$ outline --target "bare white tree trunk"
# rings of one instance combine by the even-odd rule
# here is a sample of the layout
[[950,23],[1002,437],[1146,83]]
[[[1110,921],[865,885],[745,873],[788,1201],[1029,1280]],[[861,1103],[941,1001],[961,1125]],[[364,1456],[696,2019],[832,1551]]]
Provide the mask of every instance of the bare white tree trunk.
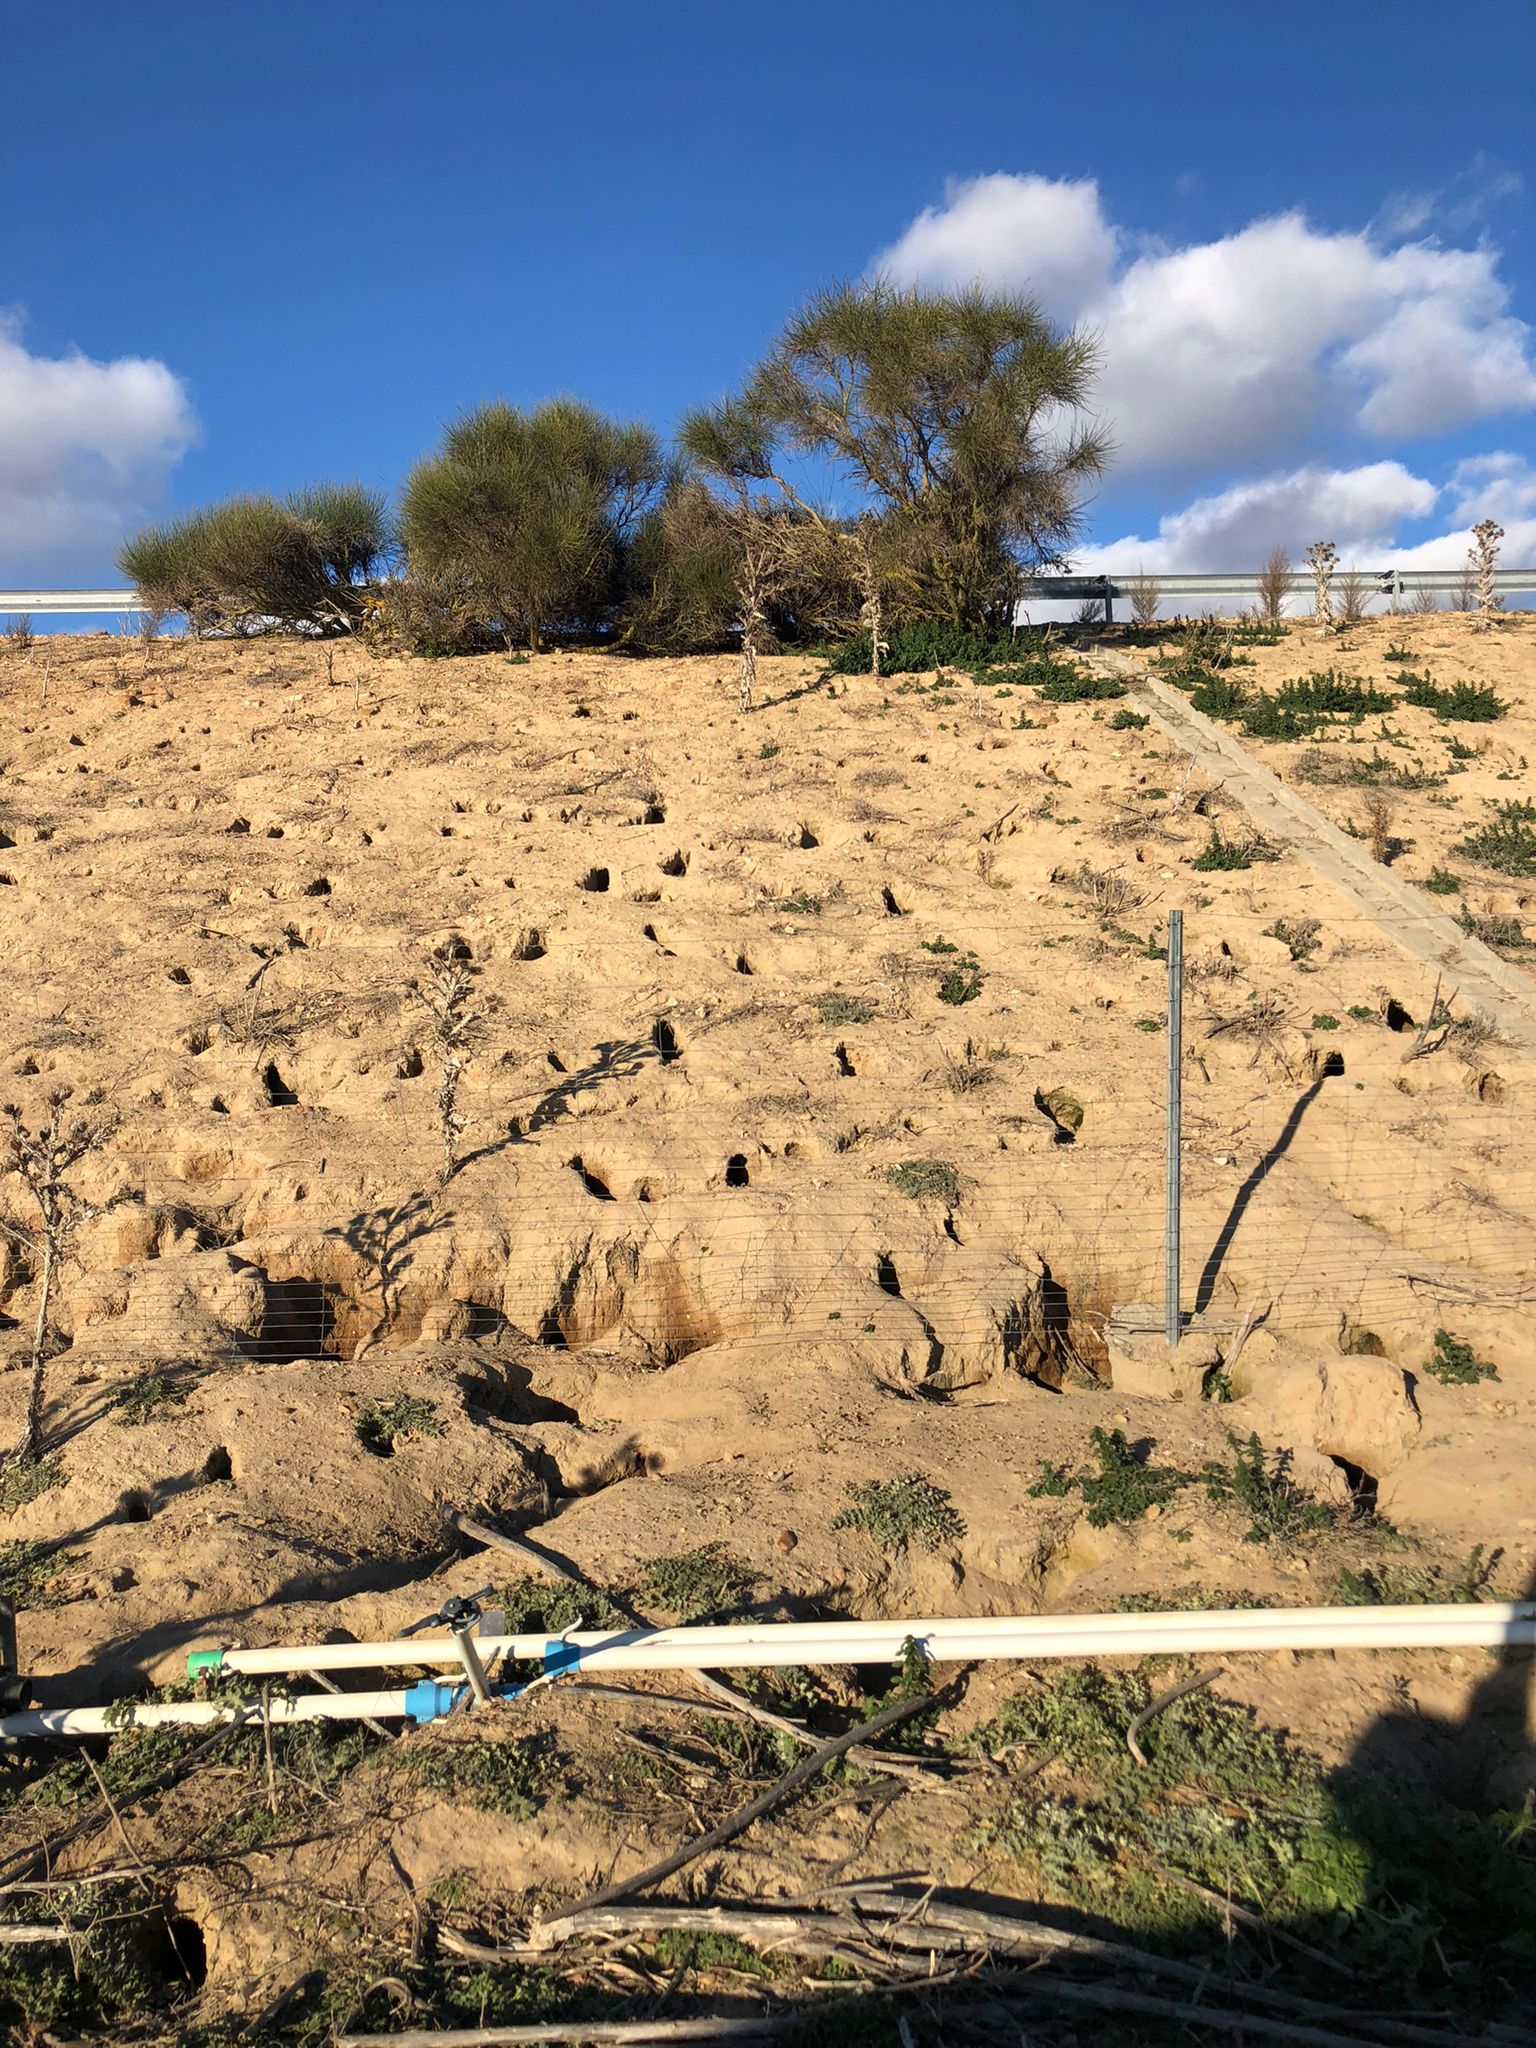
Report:
[[48,1320],[56,1260],[55,1247],[50,1237],[44,1237],[42,1244],[42,1267],[39,1285],[39,1298],[31,1351],[30,1372],[23,1430],[12,1452],[13,1458],[24,1463],[35,1462],[40,1452],[47,1357],[46,1345]]
[[1318,540],[1307,549],[1306,559],[1312,572],[1314,584],[1314,620],[1320,637],[1330,635],[1334,627],[1331,594],[1331,585],[1338,558],[1334,543]]
[[1489,631],[1495,625],[1501,602],[1494,580],[1499,541],[1504,537],[1504,529],[1490,518],[1480,522],[1472,529],[1473,547],[1469,552],[1469,566],[1475,579],[1479,631]]

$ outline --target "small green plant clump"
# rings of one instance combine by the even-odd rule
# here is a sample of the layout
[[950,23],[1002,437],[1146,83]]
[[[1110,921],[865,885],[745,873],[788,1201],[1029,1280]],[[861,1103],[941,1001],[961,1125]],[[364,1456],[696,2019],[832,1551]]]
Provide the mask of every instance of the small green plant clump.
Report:
[[1110,721],[1110,729],[1115,730],[1142,730],[1150,723],[1148,715],[1139,713],[1127,707],[1121,706],[1113,715]]
[[937,1199],[953,1204],[960,1200],[965,1179],[951,1162],[915,1159],[901,1162],[884,1170],[886,1181],[914,1200]]
[[1394,1565],[1369,1561],[1358,1570],[1345,1566],[1336,1576],[1332,1597],[1340,1605],[1470,1604],[1492,1597],[1491,1582],[1501,1554],[1486,1555],[1484,1546],[1478,1544],[1457,1567]]
[[979,997],[982,991],[984,979],[974,952],[965,951],[946,970],[940,979],[937,990],[938,999],[949,1006],[964,1006]]
[[833,1518],[832,1528],[856,1527],[865,1531],[886,1552],[903,1551],[915,1545],[931,1552],[965,1535],[965,1524],[946,1491],[921,1475],[911,1474],[891,1480],[854,1483],[847,1488],[852,1504]]
[[[1044,641],[1031,633],[991,633],[939,621],[920,621],[900,626],[886,635],[880,664],[884,674],[925,673],[952,667],[977,676],[1006,666],[1047,656]],[[867,631],[845,640],[828,655],[827,668],[832,674],[867,675],[871,668],[870,636]]]
[[817,1012],[821,1022],[827,1025],[865,1024],[876,1014],[875,1002],[834,991],[826,993],[817,999]]
[[1069,703],[1120,699],[1128,694],[1126,684],[1116,678],[1086,673],[1057,663],[1055,672],[1039,684],[1039,695],[1043,700],[1055,703]]
[[1510,707],[1487,685],[1459,682],[1448,688],[1435,685],[1428,673],[1414,676],[1405,675],[1401,679],[1407,686],[1403,700],[1409,705],[1430,710],[1442,721],[1492,723],[1505,715]]
[[739,1611],[745,1595],[760,1579],[760,1574],[732,1555],[723,1542],[714,1540],[678,1557],[653,1559],[646,1568],[641,1589],[648,1600],[690,1622],[708,1616],[722,1616]]
[[1256,1543],[1295,1540],[1331,1528],[1334,1518],[1331,1508],[1304,1495],[1290,1478],[1281,1461],[1270,1456],[1255,1432],[1244,1441],[1230,1436],[1233,1458],[1229,1466],[1209,1461],[1202,1474],[1209,1500],[1230,1503],[1251,1520],[1245,1539]]
[[1121,1428],[1108,1431],[1095,1425],[1088,1440],[1098,1464],[1098,1471],[1071,1475],[1067,1469],[1044,1461],[1040,1478],[1028,1490],[1031,1497],[1061,1497],[1074,1490],[1080,1493],[1090,1525],[1097,1527],[1139,1519],[1150,1507],[1166,1505],[1197,1476],[1177,1468],[1152,1465],[1136,1455]]
[[444,1426],[430,1401],[415,1396],[401,1395],[386,1404],[375,1397],[368,1401],[358,1416],[357,1434],[364,1446],[376,1455],[386,1457],[394,1455],[397,1443],[415,1436],[438,1437],[444,1433]]
[[1314,1013],[1312,1020],[1312,1029],[1320,1031],[1332,1031],[1340,1028],[1339,1019],[1329,1013]]
[[530,1819],[551,1789],[553,1773],[549,1752],[525,1738],[463,1739],[448,1741],[429,1736],[405,1752],[404,1765],[416,1784],[484,1811],[500,1813],[515,1819]]
[[1536,877],[1536,804],[1528,799],[1507,799],[1494,805],[1494,817],[1462,840],[1455,850],[1482,865],[1513,876]]
[[1217,828],[1212,826],[1206,846],[1191,864],[1195,872],[1221,872],[1247,870],[1253,863],[1252,850],[1246,845],[1225,839]]
[[1478,1359],[1471,1343],[1458,1339],[1445,1329],[1439,1328],[1434,1333],[1432,1353],[1425,1363],[1425,1371],[1445,1385],[1469,1385],[1500,1378],[1498,1369],[1491,1361]]
[[166,1373],[151,1373],[140,1377],[117,1391],[113,1398],[114,1420],[118,1427],[143,1426],[154,1420],[161,1411],[169,1407],[184,1405],[188,1399],[188,1389]]
[[8,1600],[17,1611],[55,1604],[58,1594],[55,1583],[70,1560],[41,1541],[13,1540],[0,1544],[0,1596]]
[[59,1458],[51,1457],[34,1463],[10,1463],[0,1470],[0,1514],[11,1514],[66,1482]]
[[627,1625],[628,1617],[607,1591],[598,1586],[557,1581],[535,1574],[524,1574],[497,1588],[496,1603],[503,1610],[508,1634],[543,1634],[556,1638],[572,1630],[594,1630]]
[[1458,893],[1461,888],[1460,878],[1453,873],[1437,865],[1425,879],[1422,885],[1427,892],[1438,895],[1450,895]]

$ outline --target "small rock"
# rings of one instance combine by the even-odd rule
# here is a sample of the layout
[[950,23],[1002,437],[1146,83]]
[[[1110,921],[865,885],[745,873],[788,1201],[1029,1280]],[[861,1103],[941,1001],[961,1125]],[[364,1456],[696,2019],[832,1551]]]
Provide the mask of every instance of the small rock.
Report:
[[793,1551],[797,1546],[798,1540],[796,1533],[792,1530],[785,1528],[778,1533],[776,1540],[778,1549],[786,1553]]

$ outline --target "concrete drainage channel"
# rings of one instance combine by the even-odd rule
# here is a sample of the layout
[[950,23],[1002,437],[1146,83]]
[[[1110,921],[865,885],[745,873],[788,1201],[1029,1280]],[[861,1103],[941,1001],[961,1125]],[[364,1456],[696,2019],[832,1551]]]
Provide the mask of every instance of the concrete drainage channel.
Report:
[[1162,733],[1174,741],[1200,769],[1222,784],[1271,840],[1298,854],[1323,878],[1348,895],[1357,909],[1417,962],[1443,971],[1465,1001],[1486,1011],[1505,1038],[1529,1053],[1536,1053],[1536,990],[1527,976],[1429,904],[1418,889],[1393,874],[1256,759],[1214,721],[1192,707],[1180,692],[1154,677],[1127,655],[1105,652],[1088,658],[1090,668],[1125,684]]

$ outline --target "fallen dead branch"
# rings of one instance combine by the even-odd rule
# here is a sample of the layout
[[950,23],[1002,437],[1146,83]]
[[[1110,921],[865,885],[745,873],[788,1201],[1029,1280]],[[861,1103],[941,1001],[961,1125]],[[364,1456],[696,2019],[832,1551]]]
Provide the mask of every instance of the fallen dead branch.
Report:
[[[529,1944],[488,1945],[443,1928],[439,1946],[465,1961],[486,1964],[549,1962],[551,1947],[584,1940],[611,1943],[671,1933],[727,1934],[763,1952],[837,1959],[876,1971],[895,1986],[929,1981],[935,1962],[1010,1960],[1037,1966],[1027,1978],[994,1978],[999,1988],[1055,1986],[1063,1980],[1039,1970],[1042,1963],[1068,1961],[1148,1977],[1226,2000],[1226,2007],[1184,2007],[1165,1997],[1155,2008],[1171,2015],[1197,2011],[1214,2026],[1237,2027],[1281,2038],[1326,2042],[1393,2041],[1419,2048],[1450,2048],[1464,2036],[1291,1993],[1271,1983],[1214,1978],[1210,1968],[1024,1918],[952,1904],[926,1893],[911,1896],[881,1886],[833,1888],[834,1910],[803,1910],[784,1906],[655,1904],[645,1901],[575,1910],[536,1928]],[[1063,1997],[1080,1988],[1113,2009],[1122,1995],[1117,1988],[1070,1981]],[[1303,2020],[1359,2029],[1346,2035],[1297,2025]],[[1242,1918],[1271,1935],[1281,1933],[1255,1914]],[[1289,2019],[1253,2014],[1253,2005]]]
[[934,1705],[933,1695],[921,1694],[896,1702],[837,1737],[821,1745],[772,1784],[765,1792],[727,1817],[718,1826],[657,1863],[583,1899],[549,1925],[557,1928],[572,1913],[589,1911],[646,1890],[729,1841],[797,1791],[831,1761]]

